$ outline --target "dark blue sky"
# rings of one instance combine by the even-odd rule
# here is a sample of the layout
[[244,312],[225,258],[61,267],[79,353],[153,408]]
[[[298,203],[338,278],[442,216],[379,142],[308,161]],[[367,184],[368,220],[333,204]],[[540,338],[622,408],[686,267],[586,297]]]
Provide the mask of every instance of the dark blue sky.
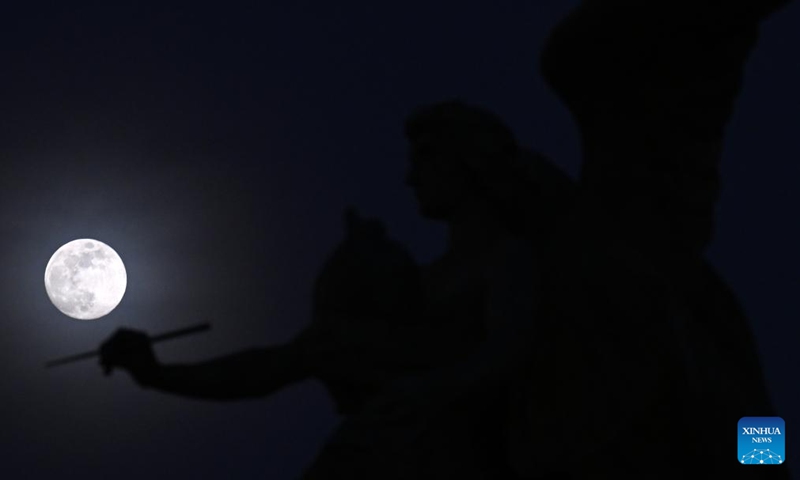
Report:
[[[167,478],[293,478],[313,455],[337,420],[321,386],[312,382],[293,387],[269,399],[228,404],[185,400],[140,390],[122,373],[106,379],[92,362],[44,370],[46,359],[94,348],[120,325],[158,332],[210,319],[214,329],[208,334],[157,346],[163,361],[195,361],[247,347],[285,341],[307,324],[312,281],[324,258],[341,236],[341,212],[348,203],[385,220],[393,236],[409,245],[421,262],[432,259],[443,249],[442,227],[420,219],[403,181],[405,149],[402,118],[418,104],[456,97],[491,108],[508,121],[522,142],[545,153],[574,175],[581,158],[572,119],[539,78],[536,59],[548,31],[576,2],[548,0],[492,6],[461,2],[333,2],[196,6],[191,8],[145,7],[129,1],[89,9],[72,5],[4,12],[0,21],[0,399],[0,475],[4,478]],[[796,3],[768,22],[749,64],[744,89],[729,130],[717,235],[708,255],[735,289],[750,314],[774,401],[790,432],[800,428],[799,341],[800,225],[795,215],[800,202],[800,118],[799,7]],[[114,313],[94,322],[72,321],[50,305],[42,280],[49,256],[63,243],[82,237],[98,238],[115,248],[128,267],[128,293]],[[800,461],[800,452],[790,440],[789,462]]]

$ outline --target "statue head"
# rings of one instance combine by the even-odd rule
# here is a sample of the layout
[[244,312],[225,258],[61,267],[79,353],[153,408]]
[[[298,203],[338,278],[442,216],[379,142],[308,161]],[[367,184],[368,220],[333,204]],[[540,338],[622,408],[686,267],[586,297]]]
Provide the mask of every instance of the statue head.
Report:
[[409,143],[409,163],[406,182],[414,191],[422,215],[428,218],[446,221],[473,198],[481,193],[483,176],[488,169],[501,168],[515,156],[518,148],[513,134],[500,118],[486,110],[466,105],[458,101],[447,101],[418,109],[409,116],[405,125],[405,133]]

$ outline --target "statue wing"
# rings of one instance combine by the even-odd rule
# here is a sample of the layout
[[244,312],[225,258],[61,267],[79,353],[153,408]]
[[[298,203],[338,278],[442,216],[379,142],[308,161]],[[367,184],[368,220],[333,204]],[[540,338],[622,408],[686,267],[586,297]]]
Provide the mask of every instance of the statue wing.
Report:
[[[549,432],[565,422],[575,422],[561,444],[584,445],[584,460],[572,468],[603,468],[605,455],[616,447],[614,436],[636,431],[669,434],[679,414],[669,408],[683,408],[682,398],[675,397],[684,381],[683,362],[675,348],[679,335],[670,325],[675,299],[686,293],[671,263],[691,265],[709,243],[713,230],[713,215],[719,189],[718,173],[725,129],[741,86],[745,62],[756,41],[760,21],[788,0],[587,0],[553,30],[542,56],[542,73],[572,113],[579,128],[584,155],[576,207],[561,224],[548,248],[541,342],[536,370],[538,395],[520,395],[533,423]],[[647,471],[647,458],[655,459],[661,453],[642,450],[640,466]],[[534,434],[526,440],[522,432],[519,445],[538,445]],[[640,447],[651,445],[643,439]],[[641,419],[653,420],[644,426]]]
[[554,29],[542,54],[541,65],[544,76],[574,116],[580,131],[584,158],[580,179],[582,193],[603,206],[610,219],[639,241],[655,240],[661,248],[699,253],[707,246],[713,234],[713,214],[719,190],[719,169],[724,133],[742,82],[744,64],[757,39],[758,25],[766,16],[791,0],[586,0]]

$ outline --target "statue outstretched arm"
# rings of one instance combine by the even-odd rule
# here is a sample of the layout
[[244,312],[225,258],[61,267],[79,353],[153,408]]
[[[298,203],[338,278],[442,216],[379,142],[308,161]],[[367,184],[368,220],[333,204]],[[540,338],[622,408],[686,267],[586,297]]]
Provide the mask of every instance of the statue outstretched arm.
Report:
[[153,388],[168,393],[195,398],[214,400],[233,400],[267,396],[285,387],[311,377],[310,373],[304,369],[302,360],[292,352],[290,344],[276,347],[251,349],[200,363],[182,365],[176,364],[160,365],[144,385],[148,388]]
[[102,345],[100,361],[108,375],[114,367],[128,371],[140,386],[187,397],[215,400],[230,400],[266,396],[290,384],[309,378],[311,374],[305,351],[294,342],[272,347],[250,349],[207,361],[191,364],[161,364],[153,353],[149,338],[146,333],[125,329],[121,329]]

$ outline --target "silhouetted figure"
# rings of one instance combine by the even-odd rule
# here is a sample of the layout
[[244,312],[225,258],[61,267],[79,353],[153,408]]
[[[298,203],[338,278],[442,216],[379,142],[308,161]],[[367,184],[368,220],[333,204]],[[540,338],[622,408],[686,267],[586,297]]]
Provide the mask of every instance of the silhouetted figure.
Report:
[[[102,363],[127,369],[141,385],[191,397],[225,399],[267,395],[292,382],[316,376],[324,382],[345,419],[306,474],[308,478],[668,478],[689,474],[719,478],[787,475],[784,467],[748,468],[734,463],[736,421],[740,416],[772,414],[746,319],[734,296],[701,256],[711,236],[722,138],[739,86],[742,67],[755,40],[758,23],[784,1],[677,1],[587,0],[555,30],[542,57],[545,76],[573,113],[581,131],[586,162],[577,186],[538,155],[520,150],[508,128],[491,113],[452,101],[422,109],[409,119],[406,130],[411,146],[408,184],[414,189],[423,215],[449,225],[448,251],[433,264],[417,268],[401,247],[387,240],[380,224],[348,215],[348,234],[317,280],[313,325],[287,345],[249,351],[194,366],[167,366],[157,363],[145,335],[124,330],[102,346]],[[744,369],[762,385],[741,395],[735,381]],[[677,463],[676,455],[703,459]]]
[[161,365],[154,357],[145,334],[122,330],[101,347],[101,362],[108,367],[124,367],[142,386],[197,398],[228,399],[267,395],[287,384],[315,376],[326,385],[344,419],[304,478],[460,478],[491,479],[505,477],[506,461],[501,431],[508,408],[504,389],[511,366],[520,364],[534,331],[532,320],[534,297],[532,250],[522,236],[529,228],[530,214],[517,206],[538,204],[518,201],[517,196],[535,196],[520,175],[527,173],[512,133],[496,116],[455,102],[421,110],[408,120],[407,131],[411,146],[408,184],[413,188],[424,216],[447,223],[450,232],[446,253],[430,265],[418,268],[400,246],[388,240],[377,220],[362,220],[352,211],[346,215],[347,236],[323,268],[315,287],[312,325],[290,343],[272,348],[256,349],[196,365]]
[[[267,395],[292,382],[316,376],[326,385],[344,419],[305,477],[309,478],[501,478],[508,476],[503,427],[508,413],[507,387],[516,367],[524,364],[537,327],[532,320],[538,291],[531,239],[557,221],[556,206],[566,209],[573,195],[570,180],[535,154],[520,150],[509,128],[492,113],[456,102],[446,102],[416,111],[405,124],[410,146],[408,184],[414,190],[422,216],[446,223],[449,234],[446,252],[431,264],[418,268],[400,246],[388,240],[379,222],[361,219],[352,211],[346,215],[347,236],[323,268],[315,288],[312,324],[289,344],[265,349],[256,349],[194,366],[162,365],[154,359],[145,334],[122,330],[101,347],[102,364],[128,369],[141,385],[191,397],[225,399]],[[540,201],[542,194],[554,199],[562,189],[564,204]]]

